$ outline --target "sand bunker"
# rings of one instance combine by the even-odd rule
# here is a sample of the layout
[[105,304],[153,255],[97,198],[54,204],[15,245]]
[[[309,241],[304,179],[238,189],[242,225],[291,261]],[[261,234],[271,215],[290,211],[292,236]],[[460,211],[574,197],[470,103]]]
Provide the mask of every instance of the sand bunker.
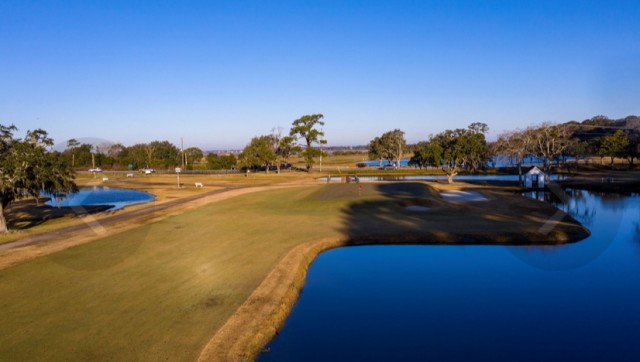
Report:
[[481,201],[487,201],[487,198],[478,192],[472,191],[448,191],[441,193],[442,198],[448,201],[474,202]]

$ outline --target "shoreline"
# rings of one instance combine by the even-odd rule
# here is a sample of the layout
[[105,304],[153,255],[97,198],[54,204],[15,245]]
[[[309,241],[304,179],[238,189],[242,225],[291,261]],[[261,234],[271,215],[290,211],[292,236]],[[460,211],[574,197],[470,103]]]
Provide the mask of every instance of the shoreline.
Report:
[[[561,226],[547,233],[541,232],[541,225],[559,210],[554,207],[531,199],[527,201],[496,185],[485,187],[465,183],[447,184],[420,182],[430,186],[428,194],[402,194],[403,188],[390,190],[382,184],[364,183],[363,199],[356,198],[351,186],[337,186],[326,192],[313,193],[309,200],[313,202],[331,202],[351,197],[353,201],[349,207],[341,210],[345,228],[340,230],[338,235],[328,235],[293,246],[282,254],[266,272],[256,288],[247,291],[248,299],[238,301],[236,310],[229,308],[230,317],[213,326],[194,352],[194,357],[199,356],[199,360],[253,360],[284,324],[296,302],[306,280],[307,269],[319,254],[330,249],[347,246],[393,244],[452,245],[550,245],[575,242],[589,235],[586,229],[565,213],[555,220]],[[323,183],[310,182],[304,185],[288,184],[250,187],[224,191],[174,209],[161,217],[157,215],[146,221],[151,222],[180,213],[189,209],[254,191],[315,185],[324,187]],[[471,203],[440,199],[440,192],[475,188],[487,197],[489,202]],[[430,218],[419,217],[423,214],[405,211],[406,205],[422,202],[429,198]],[[29,254],[27,259],[58,251],[34,246],[20,250]],[[56,244],[56,248],[65,248],[92,241],[75,239]],[[488,225],[497,221],[502,222],[502,227],[491,233],[486,232]],[[512,216],[519,211],[528,212],[527,221]],[[415,221],[416,228],[409,229],[408,222]],[[433,228],[434,222],[443,226]],[[422,225],[417,219],[427,220]],[[387,224],[390,216],[395,220]],[[457,230],[467,230],[463,234]],[[375,195],[384,196],[382,200]]]
[[580,234],[548,233],[545,238],[534,241],[519,234],[506,233],[489,235],[471,234],[450,234],[434,232],[417,235],[383,236],[370,236],[359,238],[326,238],[299,245],[290,250],[276,265],[249,297],[217,331],[200,353],[198,361],[242,361],[255,360],[265,347],[278,333],[283,326],[295,305],[304,286],[308,269],[318,256],[325,251],[342,247],[349,247],[369,245],[473,245],[499,246],[512,245],[518,246],[545,245],[553,245],[577,242],[589,236],[590,232],[579,223],[571,218],[585,233]]

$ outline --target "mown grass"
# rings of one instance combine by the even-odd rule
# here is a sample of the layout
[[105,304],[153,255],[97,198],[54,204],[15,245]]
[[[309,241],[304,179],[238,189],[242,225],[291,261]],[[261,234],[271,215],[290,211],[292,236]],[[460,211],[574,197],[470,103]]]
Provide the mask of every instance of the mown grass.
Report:
[[[242,187],[267,186],[290,183],[301,183],[312,181],[315,176],[306,173],[296,172],[284,172],[280,174],[262,172],[251,174],[247,177],[243,174],[215,175],[181,175],[182,188],[178,189],[176,176],[155,174],[151,175],[137,175],[133,178],[127,178],[125,174],[105,173],[109,178],[109,182],[103,182],[101,177],[95,177],[87,173],[79,174],[76,180],[79,187],[89,187],[98,186],[124,188],[140,190],[153,194],[156,198],[154,204],[160,203],[228,187],[233,188]],[[65,227],[83,223],[75,211],[68,208],[57,209],[43,204],[44,200],[38,205],[31,199],[22,199],[10,204],[5,212],[9,225],[10,232],[6,234],[0,234],[0,244],[8,243],[21,239],[58,230]],[[126,206],[123,210],[116,211],[120,214],[147,207],[148,204]],[[93,215],[98,219],[109,216],[111,212],[99,212]],[[204,183],[204,188],[195,188],[195,181]]]
[[[470,205],[446,203],[439,199],[437,191],[421,183],[401,184],[339,184],[316,187],[289,188],[249,194],[215,203],[118,234],[43,257],[0,271],[0,308],[2,315],[0,326],[0,357],[7,360],[172,360],[194,360],[212,336],[248,297],[282,258],[297,245],[325,238],[357,239],[361,236],[426,235],[423,239],[406,239],[406,241],[428,242],[429,232],[446,231],[443,242],[456,242],[455,234],[465,231],[491,239],[495,229],[512,237],[530,229],[534,230],[556,210],[546,204],[514,196],[494,195],[495,201]],[[404,210],[403,204],[431,199],[432,211],[417,214]],[[512,215],[517,206],[525,213],[542,215],[531,221]]]
[[0,326],[0,357],[9,360],[194,360],[213,333],[250,294],[279,259],[294,245],[337,233],[340,226],[340,209],[348,200],[315,202],[305,201],[312,188],[282,190],[248,195],[217,203],[152,224],[0,271],[0,307],[3,317]]

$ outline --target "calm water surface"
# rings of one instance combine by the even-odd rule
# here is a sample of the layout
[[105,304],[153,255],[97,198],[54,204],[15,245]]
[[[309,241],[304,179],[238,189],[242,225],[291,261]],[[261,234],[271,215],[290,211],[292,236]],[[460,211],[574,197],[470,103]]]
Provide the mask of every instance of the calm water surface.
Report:
[[[114,206],[110,210],[116,210],[128,205],[148,202],[152,201],[156,198],[148,193],[136,190],[105,187],[90,187],[86,188],[81,188],[76,194],[70,194],[59,200],[52,199],[45,204],[53,206],[71,207],[93,205],[110,205]],[[44,196],[52,197],[49,194]]]
[[[514,167],[518,165],[511,159],[507,156],[494,156],[490,161],[486,163],[487,166],[492,167]],[[544,163],[543,159],[535,157],[527,157],[523,160],[522,167],[538,166],[542,166]],[[364,164],[370,167],[382,167],[390,164],[388,160],[382,160],[382,164],[377,160],[371,160],[367,161],[361,161],[356,164]],[[410,159],[404,159],[400,161],[400,166],[408,166]],[[575,159],[572,157],[567,157],[566,160],[572,161]]]
[[305,288],[279,336],[268,345],[269,351],[260,355],[260,361],[380,361],[418,360],[433,361],[564,361],[572,360],[633,361],[640,357],[640,196],[601,195],[575,190],[570,192],[571,198],[559,206],[569,211],[592,231],[592,235],[579,243],[554,247],[448,246],[369,246],[337,249],[321,254],[310,268]]
[[[448,180],[446,175],[418,175],[396,176],[388,175],[390,176],[359,176],[359,179],[363,181],[413,181],[417,180],[424,181]],[[518,181],[518,174],[513,175],[461,175],[455,176],[454,181]],[[563,175],[554,174],[550,176],[552,180],[562,180],[567,178]],[[330,182],[338,182],[342,181],[342,177],[337,176],[329,177]],[[328,177],[322,177],[318,180],[326,180]]]

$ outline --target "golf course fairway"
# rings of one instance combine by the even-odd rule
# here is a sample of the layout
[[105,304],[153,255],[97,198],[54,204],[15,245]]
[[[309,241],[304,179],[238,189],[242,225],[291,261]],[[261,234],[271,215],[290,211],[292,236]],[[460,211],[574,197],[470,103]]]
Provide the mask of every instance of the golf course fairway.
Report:
[[[387,184],[343,184],[282,188],[247,194],[213,203],[130,230],[0,270],[0,307],[4,312],[0,327],[0,355],[9,360],[142,360],[251,359],[284,320],[304,282],[304,271],[318,253],[331,247],[368,243],[440,243],[541,244],[571,242],[586,237],[589,232],[568,216],[557,217],[558,210],[547,204],[489,188],[479,190],[487,200],[482,202],[448,202],[439,196],[439,190],[423,182]],[[271,290],[284,280],[291,280],[280,292]],[[423,204],[425,211],[415,212],[406,207]],[[274,299],[261,305],[260,295],[272,295]],[[263,334],[249,329],[270,326]],[[543,228],[552,219],[556,221],[550,231]],[[255,320],[255,324],[242,323],[243,317]],[[241,339],[238,334],[254,340]],[[247,309],[247,303],[256,307]]]

